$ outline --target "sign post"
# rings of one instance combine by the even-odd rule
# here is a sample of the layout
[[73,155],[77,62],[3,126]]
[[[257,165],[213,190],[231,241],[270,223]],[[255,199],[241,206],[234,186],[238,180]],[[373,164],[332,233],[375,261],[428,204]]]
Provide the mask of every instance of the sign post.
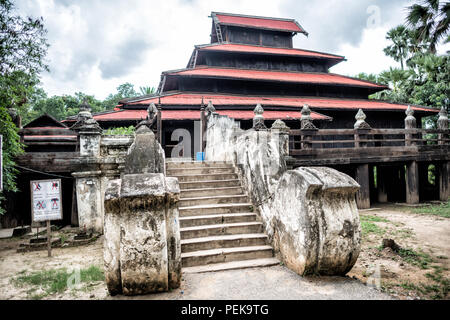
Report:
[[54,179],[52,180],[38,180],[30,181],[32,208],[32,222],[39,222],[46,221],[47,227],[47,241],[48,257],[51,257],[51,227],[50,220],[58,220],[62,219],[62,212],[61,179]]

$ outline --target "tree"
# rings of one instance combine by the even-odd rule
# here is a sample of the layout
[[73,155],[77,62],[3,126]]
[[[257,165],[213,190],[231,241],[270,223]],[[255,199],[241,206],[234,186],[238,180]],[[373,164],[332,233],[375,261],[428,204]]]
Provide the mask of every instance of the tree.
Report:
[[450,2],[446,1],[442,1],[442,3],[438,0],[423,0],[418,4],[414,4],[408,7],[407,23],[411,28],[416,30],[415,36],[418,43],[419,43],[429,40],[430,44],[430,49],[432,53],[436,53],[436,47],[440,40],[445,39],[446,43],[450,40],[450,36],[448,35],[450,28]]
[[110,110],[114,108],[118,103],[121,100],[127,98],[135,97],[139,95],[134,89],[134,85],[130,83],[126,83],[119,85],[117,88],[117,93],[115,94],[109,94],[107,98],[104,100],[102,104],[105,110]]
[[155,87],[143,86],[145,87],[140,87],[139,90],[140,88],[140,93],[143,95],[148,95],[156,93],[156,91]]
[[[42,18],[35,19],[30,17],[23,18],[14,13],[14,6],[10,0],[0,0],[0,133],[3,137],[3,160],[4,190],[13,192],[17,190],[15,180],[16,172],[14,158],[23,151],[18,134],[18,130],[11,117],[13,107],[20,113],[28,101],[36,85],[39,81],[38,74],[44,70],[49,70],[44,60],[48,47],[45,37],[46,33]],[[0,194],[0,202],[4,196]],[[0,215],[3,211],[0,205]]]
[[404,25],[400,25],[396,27],[389,30],[385,38],[393,42],[383,50],[386,55],[392,57],[395,61],[400,62],[402,71],[404,68],[404,61],[408,55],[408,43],[411,36],[409,31]]

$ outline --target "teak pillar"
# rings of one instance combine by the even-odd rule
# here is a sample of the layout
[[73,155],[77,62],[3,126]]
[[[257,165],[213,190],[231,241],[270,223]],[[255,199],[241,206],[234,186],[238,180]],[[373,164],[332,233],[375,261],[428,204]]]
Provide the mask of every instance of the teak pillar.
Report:
[[357,205],[358,209],[365,209],[370,208],[370,195],[369,172],[369,164],[361,164],[356,167],[356,180],[360,186],[360,190],[356,193],[356,197]]
[[439,166],[439,199],[442,201],[447,201],[450,197],[450,161],[443,161]]
[[386,184],[387,186],[386,176],[386,172],[385,168],[381,166],[377,166],[377,191],[378,195],[377,198],[379,203],[384,203],[388,202]]

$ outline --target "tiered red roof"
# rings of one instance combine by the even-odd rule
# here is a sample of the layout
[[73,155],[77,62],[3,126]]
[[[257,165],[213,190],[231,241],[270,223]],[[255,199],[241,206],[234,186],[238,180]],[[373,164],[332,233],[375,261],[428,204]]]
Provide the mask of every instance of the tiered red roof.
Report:
[[[175,94],[128,102],[127,106],[134,106],[143,105],[147,106],[152,102],[157,104],[160,99],[162,105],[181,106],[200,106],[203,98],[204,103],[210,101],[216,106],[255,106],[259,103],[263,106],[273,106],[298,107],[300,110],[304,104],[308,104],[311,108],[324,109],[338,109],[357,110],[360,108],[364,110],[406,110],[408,105],[397,104],[376,100],[342,99],[337,98],[305,97],[275,97],[257,96],[259,97],[214,94],[182,93],[175,93]],[[440,110],[416,106],[411,106],[413,110],[418,111],[433,112],[437,112]]]
[[310,73],[298,72],[276,71],[268,71],[241,69],[224,68],[204,67],[199,67],[194,69],[189,69],[178,71],[168,72],[167,75],[195,76],[204,77],[223,78],[238,79],[259,80],[304,83],[332,84],[357,86],[385,89],[389,87],[357,79],[329,73]]
[[[94,120],[99,121],[133,120],[141,120],[146,118],[147,114],[147,110],[135,110],[125,109],[120,111],[94,115]],[[161,116],[162,120],[200,120],[200,110],[161,110]],[[263,115],[265,119],[269,120],[284,119],[282,120],[296,119],[300,119],[302,114],[298,111],[265,111]],[[221,115],[225,115],[238,120],[249,120],[253,118],[254,114],[252,110],[217,110],[217,113]],[[331,120],[331,118],[311,111],[311,115],[314,120]]]
[[198,46],[197,50],[218,51],[234,52],[251,53],[257,53],[277,55],[283,55],[296,56],[316,58],[323,58],[341,60],[346,59],[342,56],[319,52],[314,51],[291,48],[281,48],[260,46],[243,44],[222,43],[220,44],[214,44],[203,46]]
[[256,28],[263,29],[286,32],[294,32],[307,33],[296,21],[292,19],[287,19],[273,18],[263,17],[249,16],[226,13],[220,13],[212,12],[212,16],[217,18],[218,23],[224,25],[238,26]]

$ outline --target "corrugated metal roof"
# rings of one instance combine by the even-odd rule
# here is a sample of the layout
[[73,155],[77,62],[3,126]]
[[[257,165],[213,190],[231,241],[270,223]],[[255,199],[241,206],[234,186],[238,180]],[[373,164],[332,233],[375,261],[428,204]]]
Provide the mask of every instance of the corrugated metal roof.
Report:
[[205,77],[228,78],[238,79],[261,80],[277,81],[301,83],[337,84],[338,85],[349,85],[384,89],[389,87],[383,85],[379,85],[374,83],[357,79],[329,73],[312,73],[294,72],[272,71],[251,70],[245,69],[222,68],[204,67],[198,67],[200,68],[182,70],[173,72],[168,72],[167,75],[176,75]]
[[287,55],[308,57],[319,58],[324,58],[344,60],[345,58],[341,56],[337,55],[330,54],[312,51],[292,48],[281,48],[258,46],[252,45],[238,44],[225,43],[221,44],[215,44],[198,47],[198,50],[217,51],[243,52],[250,53],[259,53],[281,55]]
[[[297,97],[261,97],[209,94],[185,93],[177,93],[160,97],[162,105],[180,105],[189,106],[193,105],[200,106],[203,97],[205,105],[209,101],[218,106],[247,105],[251,105],[255,106],[258,102],[264,106],[296,107],[301,108],[304,104],[308,104],[312,108],[355,110],[360,108],[364,110],[407,110],[407,105],[391,103],[382,101],[372,100],[344,99],[333,98]],[[158,103],[158,97],[129,103],[128,106],[145,105],[152,103]],[[436,109],[425,108],[417,106],[411,106],[415,111],[440,112]]]
[[[108,121],[131,120],[140,120],[146,118],[147,114],[147,110],[133,110],[127,109],[111,113],[98,115],[94,115],[94,119],[98,121]],[[161,113],[162,120],[200,120],[200,110],[162,110]],[[264,118],[269,120],[282,119],[297,119],[301,118],[301,113],[298,111],[276,111],[268,110],[263,113]],[[226,115],[233,119],[246,120],[253,119],[254,115],[253,110],[216,110],[221,115]],[[329,120],[331,118],[311,111],[312,118],[316,120]]]
[[212,13],[218,20],[219,24],[239,26],[265,29],[281,31],[290,32],[297,32],[306,33],[299,25],[295,20],[289,19],[272,18],[266,17],[247,16],[234,14],[222,13]]

